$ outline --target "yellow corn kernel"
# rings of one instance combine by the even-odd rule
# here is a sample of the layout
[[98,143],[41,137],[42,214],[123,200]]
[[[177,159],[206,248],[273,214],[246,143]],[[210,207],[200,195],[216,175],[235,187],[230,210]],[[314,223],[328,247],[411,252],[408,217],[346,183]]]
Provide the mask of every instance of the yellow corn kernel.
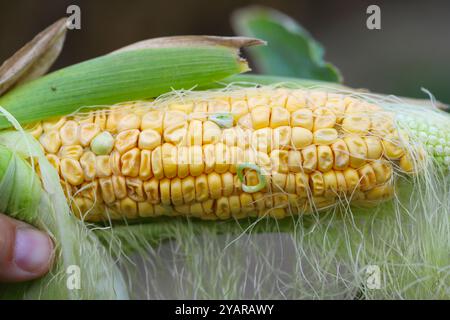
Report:
[[343,194],[347,193],[347,184],[345,178],[345,177],[342,171],[334,171],[336,178],[336,184],[337,182],[336,190],[339,194]]
[[138,148],[134,148],[124,153],[121,157],[121,171],[124,176],[135,177],[139,176],[140,160],[140,151]]
[[162,146],[162,160],[164,176],[168,178],[172,178],[176,176],[177,174],[177,149],[176,147],[169,143],[164,143]]
[[126,181],[125,177],[121,176],[113,175],[111,178],[111,180],[114,192],[116,199],[118,199],[120,200],[126,197],[127,196],[127,192]]
[[178,170],[177,174],[179,178],[183,179],[189,175],[189,148],[185,146],[181,146],[177,148],[178,150],[177,158],[178,164],[177,168]]
[[219,141],[222,133],[222,131],[219,126],[215,123],[211,121],[207,121],[203,122],[203,135],[202,140],[203,144],[213,144]]
[[138,205],[138,210],[139,216],[144,218],[149,217],[151,217],[155,215],[153,205],[147,202],[139,202]]
[[189,176],[181,180],[182,194],[184,203],[190,203],[195,200],[195,178],[191,176]]
[[61,128],[66,121],[66,117],[55,117],[55,118],[47,120],[42,122],[42,125],[44,132],[48,132],[56,130],[57,131]]
[[288,126],[290,122],[290,115],[289,111],[282,107],[276,106],[272,108],[271,112],[270,123],[270,127],[274,129],[277,128],[281,126]]
[[43,131],[42,123],[40,121],[32,126],[26,128],[27,132],[32,135],[35,139],[38,139],[42,133]]
[[70,184],[74,186],[78,186],[84,182],[84,178],[83,171],[79,162],[76,160],[69,158],[65,158],[60,161],[61,167],[61,173],[64,179]]
[[236,128],[227,128],[222,131],[222,142],[228,146],[236,146],[237,144],[238,134]]
[[388,136],[388,137],[382,140],[382,143],[385,157],[391,160],[395,160],[399,159],[404,155],[404,151],[397,139],[392,136]]
[[233,195],[228,198],[228,200],[230,208],[230,212],[233,217],[234,217],[240,213],[241,211],[240,197],[236,195]]
[[83,148],[79,145],[65,145],[67,146],[62,146],[59,151],[59,157],[62,158],[71,158],[77,160],[79,160],[83,153]]
[[309,109],[299,109],[291,114],[291,126],[296,127],[301,127],[306,129],[312,132],[314,123],[313,120],[313,114],[311,110]]
[[212,219],[216,219],[217,217],[213,214],[214,210],[214,200],[210,199],[207,200],[201,203],[203,211],[204,216],[202,217],[205,218]]
[[152,129],[156,131],[161,135],[163,132],[163,119],[164,115],[163,111],[157,110],[153,110],[155,111],[150,111],[143,115],[142,119],[141,120],[141,130]]
[[301,109],[306,108],[306,93],[300,90],[295,90],[297,91],[291,91],[287,98],[286,103],[286,109],[290,112],[294,112],[297,110]]
[[299,149],[304,148],[312,144],[313,140],[313,136],[312,132],[307,129],[300,127],[293,127],[292,130],[291,138],[294,148]]
[[415,171],[414,164],[410,156],[406,154],[404,154],[400,159],[399,164],[400,168],[405,172],[407,173],[411,173]]
[[234,175],[229,172],[228,172],[221,174],[221,178],[222,192],[223,196],[230,196],[233,192],[234,191],[233,176]]
[[95,137],[97,135],[100,133],[100,129],[97,124],[91,123],[81,123],[79,129],[79,140],[82,146],[84,147],[88,146]]
[[254,131],[252,135],[252,147],[258,151],[269,153],[271,149],[272,141],[272,129],[270,128],[262,128],[264,129],[259,129]]
[[358,168],[363,165],[366,161],[367,157],[367,147],[363,139],[357,136],[349,136],[344,138],[344,140],[347,146],[349,152],[350,160],[350,166],[354,168]]
[[203,208],[201,204],[202,203],[192,203],[190,206],[189,211],[191,215],[191,216],[199,218],[202,217],[203,213]]
[[162,148],[163,147],[159,146],[153,150],[151,156],[151,165],[154,177],[158,179],[162,179],[164,176],[163,166],[162,159]]
[[159,186],[160,188],[160,195],[161,203],[164,205],[170,205],[171,203],[171,198],[170,187],[171,183],[170,179],[166,178],[160,180]]
[[326,104],[328,94],[327,92],[317,91],[312,91],[314,92],[310,92],[307,98],[307,106],[313,109],[316,109],[322,107]]
[[290,150],[288,153],[288,167],[289,171],[296,172],[300,172],[302,169],[302,159],[301,152],[297,150]]
[[109,156],[105,155],[103,156],[97,156],[96,159],[96,172],[98,177],[107,177],[111,175],[110,161]]
[[339,139],[331,145],[331,147],[334,156],[333,167],[336,170],[344,170],[348,166],[350,161],[349,152],[346,144],[343,139]]
[[376,182],[378,185],[383,184],[389,180],[391,178],[392,174],[392,165],[387,161],[376,161],[371,163],[372,168],[374,171],[376,179]]
[[317,153],[316,146],[312,145],[311,145],[301,150],[303,162],[303,166],[302,167],[304,172],[307,173],[313,172],[317,167]]
[[287,150],[273,150],[270,155],[270,159],[272,164],[272,170],[279,172],[286,173],[289,171],[288,160],[288,158],[289,154]]
[[331,170],[333,166],[333,154],[332,150],[329,146],[325,146],[321,145],[317,147],[318,165],[318,169],[323,172],[325,172]]
[[366,115],[350,114],[351,115],[346,115],[342,123],[342,129],[347,132],[360,135],[366,135],[369,130],[371,126],[370,118]]
[[101,130],[105,130],[106,126],[107,115],[107,111],[105,110],[96,110],[94,114],[94,123],[98,125]]
[[[242,163],[244,157],[242,149],[238,148],[240,147],[233,146],[229,148],[230,160],[230,164],[229,171],[232,173],[236,173],[236,168],[237,164]],[[206,162],[205,164],[205,173],[206,171]],[[206,160],[206,156],[204,156],[205,158]],[[205,154],[205,149],[204,152]]]
[[169,105],[168,109],[174,111],[179,111],[184,113],[189,114],[193,111],[194,105],[193,103],[175,103]]
[[82,168],[84,175],[85,179],[89,181],[93,180],[96,176],[96,157],[94,153],[89,151],[83,154],[80,158],[80,164]]
[[272,173],[272,190],[273,188],[272,192],[284,192],[285,190],[287,175],[283,173],[273,172]]
[[195,146],[189,146],[189,170],[191,175],[195,177],[201,175],[204,171],[203,153],[202,146],[193,145]]
[[147,201],[153,204],[157,204],[160,203],[159,183],[161,181],[154,177],[149,180],[150,181],[145,181],[143,184],[143,188],[145,193],[147,197]]
[[253,199],[251,195],[247,193],[241,193],[240,196],[241,212],[245,214],[249,214],[251,212],[255,210],[253,202]]
[[286,180],[285,191],[290,194],[294,194],[296,191],[296,187],[295,174],[293,173],[288,173],[287,176]]
[[384,201],[392,198],[394,194],[394,189],[392,185],[388,183],[383,185],[377,186],[370,190],[366,192],[365,191],[366,198],[367,200],[371,200]]
[[43,132],[45,133],[41,135],[39,139],[40,144],[41,144],[46,152],[51,153],[57,153],[61,145],[61,141],[59,133],[57,130],[50,130],[52,131]]
[[272,149],[284,149],[289,148],[289,147],[291,143],[291,134],[292,130],[290,126],[282,126],[278,127],[273,130],[272,145]]
[[141,120],[139,116],[134,113],[127,113],[118,121],[117,126],[117,131],[120,132],[133,129],[139,129],[141,126]]
[[357,170],[360,176],[360,188],[363,192],[372,188],[376,185],[376,176],[374,171],[371,165],[370,164],[366,164]]
[[201,121],[197,120],[191,120],[188,127],[187,141],[188,145],[202,145],[202,131],[203,125]]
[[149,150],[141,150],[141,155],[139,173],[139,178],[143,180],[147,180],[153,176],[153,173],[151,167],[151,151]]
[[270,107],[264,106],[259,106],[252,109],[250,114],[251,114],[252,125],[255,130],[264,128],[268,127],[270,123],[270,119],[271,111]]
[[343,172],[344,175],[348,193],[351,194],[359,190],[360,180],[358,173],[355,169],[351,168],[346,168]]
[[58,174],[60,174],[60,162],[59,157],[53,154],[47,154],[46,157],[50,164],[54,167]]
[[217,113],[230,112],[230,107],[229,98],[227,97],[220,97],[208,102],[208,113],[211,114]]
[[310,182],[313,196],[321,196],[323,195],[325,190],[323,174],[318,171],[314,171],[310,176]]
[[203,174],[195,178],[195,189],[196,201],[200,202],[205,201],[209,198],[208,180],[206,175],[204,174]]
[[218,173],[224,173],[228,171],[229,167],[230,160],[230,156],[228,148],[225,144],[221,143],[217,143],[216,145],[215,143],[215,151],[214,149],[215,157],[215,163],[214,170]]
[[74,145],[78,144],[78,126],[77,122],[76,122],[72,120],[65,122],[64,124],[59,131],[60,131],[60,136],[62,145],[65,146],[70,145]]
[[180,178],[175,178],[171,180],[171,184],[170,188],[172,204],[175,205],[179,205],[183,204],[182,184]]
[[108,115],[106,122],[106,130],[112,133],[117,133],[117,126],[120,120],[124,118],[124,116],[129,112],[126,110],[121,108],[119,109],[113,109],[115,108],[111,109]]
[[191,120],[198,120],[205,121],[207,120],[208,106],[206,101],[199,101],[194,103],[193,111],[192,112],[189,116]]
[[[171,143],[177,146],[180,145],[184,145],[186,141],[187,133],[188,126],[186,121],[182,122],[180,122],[164,128],[164,132],[163,136],[165,142]],[[167,119],[168,115],[166,115]]]
[[209,192],[212,199],[218,199],[222,194],[222,185],[221,176],[215,172],[213,172],[207,175],[208,185]]
[[108,177],[109,178],[101,178],[100,177],[99,182],[101,193],[102,198],[105,203],[113,203],[116,199],[114,190],[112,182],[112,179]]
[[338,132],[333,128],[325,128],[321,129],[318,129],[318,130],[314,132],[313,138],[313,142],[317,145],[329,145],[335,143],[338,138]]
[[336,116],[333,111],[327,108],[318,108],[314,110],[314,119],[313,130],[316,131],[320,129],[331,128],[335,127],[336,121]]
[[228,197],[219,197],[216,203],[216,207],[215,214],[218,218],[224,220],[230,218],[230,213],[231,213],[230,209],[230,205],[228,199]]
[[121,213],[125,215],[125,217],[130,218],[136,218],[138,217],[137,206],[136,202],[129,198],[130,197],[123,198],[125,199],[120,200],[120,207]]
[[382,155],[383,151],[381,140],[377,137],[372,136],[363,137],[367,147],[367,158],[373,160],[380,159]]
[[136,147],[137,145],[138,138],[140,133],[139,130],[135,129],[130,129],[132,130],[126,130],[119,133],[116,137],[115,144],[115,148],[122,154]]
[[234,124],[236,124],[242,116],[243,116],[249,113],[247,102],[244,100],[238,100],[231,103],[231,112],[233,116],[234,120]]
[[337,188],[338,190],[337,182],[337,178],[334,170],[323,173],[324,189],[324,196],[328,198],[335,197],[337,194]]
[[117,150],[113,150],[111,154],[110,155],[110,166],[113,174],[116,175],[121,175],[121,165],[120,161],[121,155]]
[[142,149],[152,150],[161,145],[161,135],[155,130],[151,129],[147,129],[140,132],[139,137],[138,146],[141,150]]
[[207,144],[203,146],[204,168],[204,172],[206,173],[210,173],[214,171],[215,163],[215,145],[211,144]]

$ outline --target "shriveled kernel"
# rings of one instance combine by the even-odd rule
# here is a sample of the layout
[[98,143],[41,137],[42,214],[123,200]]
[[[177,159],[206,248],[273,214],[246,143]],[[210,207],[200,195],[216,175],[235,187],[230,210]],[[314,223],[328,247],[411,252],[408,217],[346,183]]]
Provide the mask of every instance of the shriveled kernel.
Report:
[[124,217],[131,218],[136,218],[138,217],[137,206],[136,202],[129,198],[130,197],[123,198],[125,199],[120,200],[120,209],[122,214],[126,216]]
[[343,139],[339,139],[331,145],[331,147],[334,156],[333,167],[336,170],[341,170],[345,169],[349,165],[350,159],[349,152],[346,144]]
[[186,121],[182,122],[179,122],[167,127],[165,127],[163,137],[165,142],[171,143],[175,145],[181,145],[185,144],[186,140],[188,126]]
[[347,132],[350,133],[361,135],[367,134],[371,126],[371,124],[370,119],[368,115],[362,115],[352,114],[350,115],[346,115],[342,122],[342,129]]
[[171,144],[169,143],[164,143],[162,147],[162,156],[163,170],[165,177],[170,178],[174,178],[177,174],[177,148]]
[[171,203],[171,198],[170,187],[171,183],[170,179],[166,178],[160,180],[160,186],[159,184],[160,190],[161,203],[164,205],[170,205]]
[[216,204],[216,208],[215,215],[219,218],[224,220],[230,218],[230,207],[228,199],[228,197],[221,197],[217,200]]
[[113,174],[116,175],[121,175],[121,163],[120,158],[121,160],[121,155],[117,150],[113,150],[111,154],[110,155],[110,166]]
[[39,139],[40,143],[43,147],[48,153],[57,153],[61,145],[61,141],[59,133],[57,130],[50,130],[52,131],[43,132],[45,133],[41,135]]
[[315,196],[319,196],[323,195],[325,190],[324,179],[322,173],[318,171],[314,171],[310,176],[310,182],[312,193]]
[[152,150],[161,145],[161,135],[155,130],[151,129],[148,129],[141,131],[139,135],[138,148],[143,149]]
[[79,145],[71,145],[69,146],[62,146],[59,151],[59,154],[60,158],[71,158],[77,160],[79,160],[83,153],[83,148]]
[[99,181],[100,188],[103,201],[108,204],[113,203],[116,199],[114,190],[111,178],[100,178]]
[[177,153],[177,159],[178,163],[177,168],[177,174],[179,178],[184,178],[188,176],[189,174],[189,148],[185,146],[181,146],[177,148],[178,155]]
[[375,161],[371,163],[372,168],[374,171],[376,179],[376,183],[379,184],[383,184],[389,180],[391,178],[392,174],[392,164],[387,161],[381,160],[379,161]]
[[203,123],[203,136],[202,138],[203,144],[213,144],[219,141],[222,133],[222,129],[215,123],[211,121],[206,121],[204,122]]
[[299,109],[291,114],[291,126],[296,127],[301,127],[306,129],[312,132],[314,123],[313,120],[313,114],[311,110],[309,109]]
[[139,175],[140,159],[140,151],[138,148],[134,148],[124,153],[121,157],[121,166],[122,174],[125,176],[133,177],[137,177]]
[[406,154],[404,154],[400,159],[399,163],[400,167],[403,171],[407,173],[411,173],[415,171],[415,167],[413,162],[410,156]]
[[339,171],[334,171],[336,178],[337,187],[336,191],[340,194],[344,194],[347,193],[347,184],[343,172]]
[[207,176],[204,174],[201,175],[195,178],[195,187],[196,201],[200,202],[205,201],[209,198],[208,181]]
[[91,142],[94,137],[100,132],[100,128],[96,124],[92,123],[81,123],[79,129],[79,140],[82,146],[86,147],[86,146],[90,145]]
[[213,199],[218,199],[222,194],[222,185],[221,176],[215,172],[211,172],[213,173],[208,174],[207,178],[208,182],[208,188],[210,193],[210,197]]
[[126,181],[124,177],[123,176],[119,176],[113,175],[111,178],[111,180],[115,196],[118,199],[122,199],[126,197],[127,195]]
[[105,130],[106,126],[107,114],[106,110],[98,110],[94,112],[94,123],[98,125],[101,130]]
[[54,167],[58,174],[60,174],[60,162],[59,157],[53,154],[47,154],[46,157],[50,164]]
[[358,173],[355,169],[351,168],[346,168],[343,172],[345,179],[345,180],[347,187],[347,191],[349,194],[353,194],[355,192],[359,190],[360,180]]
[[187,140],[188,145],[202,145],[202,138],[203,134],[202,131],[203,125],[201,121],[197,120],[191,120],[189,123],[188,129]]
[[164,133],[163,132],[163,118],[164,114],[163,111],[157,110],[153,110],[155,111],[150,111],[143,115],[141,122],[141,130],[152,129],[156,131],[160,134]]
[[214,210],[214,204],[215,204],[214,200],[210,199],[207,200],[201,203],[202,208],[203,210],[203,214],[202,219],[215,220],[217,219],[217,216],[213,214]]
[[264,128],[268,127],[270,123],[270,119],[271,111],[270,107],[264,106],[260,106],[253,108],[251,111],[251,118],[253,127],[255,130]]
[[204,172],[203,151],[201,146],[196,145],[194,146],[189,147],[189,170],[191,175],[195,177],[195,176],[199,176],[200,174]]
[[288,158],[289,154],[287,150],[273,150],[270,155],[270,157],[272,165],[272,170],[279,172],[286,173],[289,171],[288,162]]
[[60,130],[60,136],[62,145],[74,145],[78,143],[78,130],[79,128],[77,122],[71,120],[64,123]]
[[128,130],[120,132],[116,137],[115,144],[115,148],[122,154],[131,149],[137,146],[137,142],[140,132],[140,131],[136,129],[131,129],[133,130]]
[[363,165],[366,161],[367,157],[367,147],[364,141],[361,137],[355,136],[349,136],[344,138],[344,140],[347,146],[349,152],[350,160],[350,166],[354,168],[358,168]]
[[332,128],[325,128],[323,129],[318,129],[318,130],[314,132],[313,141],[315,144],[320,145],[329,145],[335,143],[338,138],[338,133],[336,129]]
[[291,143],[291,134],[292,130],[290,126],[281,126],[277,128],[276,127],[273,131],[272,144],[272,149],[282,149],[289,148]]
[[147,201],[153,204],[157,204],[160,203],[160,197],[159,184],[160,180],[154,177],[149,180],[144,182],[143,185],[144,192],[145,192],[147,197]]
[[328,128],[332,128],[335,126],[336,122],[336,116],[333,111],[328,108],[321,107],[323,108],[319,108],[315,109],[313,114],[314,116],[314,121],[313,130],[316,131],[320,129]]
[[364,191],[368,190],[372,188],[376,185],[376,176],[374,171],[371,165],[370,164],[366,164],[357,170],[360,176],[360,182],[361,190]]
[[195,178],[191,176],[189,176],[181,180],[182,191],[183,199],[184,203],[190,203],[195,200]]
[[61,160],[61,173],[64,179],[68,181],[71,185],[76,186],[81,185],[84,181],[84,177],[82,169],[80,163],[76,160],[69,158],[65,158]]
[[139,178],[143,180],[147,180],[153,176],[153,173],[151,169],[151,151],[149,150],[141,150],[141,155],[139,173]]
[[105,156],[97,156],[96,159],[96,172],[98,177],[107,177],[111,175],[110,161],[109,156],[103,155]]
[[372,136],[368,136],[363,138],[366,144],[367,148],[367,158],[373,160],[380,159],[382,155],[383,151],[383,147],[382,146],[381,141],[378,137]]
[[111,134],[107,131],[104,131],[95,136],[95,137],[91,142],[91,143],[90,147],[93,152],[98,155],[105,155],[109,154],[112,150],[114,146],[114,139]]
[[158,179],[162,179],[164,176],[162,158],[162,154],[161,150],[162,150],[161,146],[156,147],[152,152],[151,159],[151,164],[153,172],[154,177]]
[[82,168],[84,175],[85,179],[89,181],[93,180],[96,176],[96,157],[94,153],[89,151],[83,154],[80,158],[80,164]]
[[391,134],[395,131],[394,116],[394,115],[387,112],[382,112],[371,115],[371,132],[376,135],[383,137]]
[[313,136],[312,132],[307,129],[300,127],[293,127],[292,129],[292,133],[291,138],[294,148],[299,149],[304,148],[312,144],[313,140]]
[[49,132],[55,130],[59,130],[67,120],[66,117],[56,117],[42,122],[42,125],[44,132]]
[[330,147],[328,146],[322,146],[322,145],[317,147],[318,163],[318,169],[323,172],[325,172],[331,170],[333,166],[333,153]]
[[179,205],[183,204],[183,199],[182,188],[181,179],[177,177],[171,180],[171,196],[172,204],[175,205]]
[[382,140],[382,143],[385,157],[391,160],[396,160],[401,158],[404,154],[404,150],[401,146],[397,139],[391,136],[389,136]]
[[303,168],[304,172],[309,173],[317,169],[317,153],[316,146],[312,145],[311,145],[301,150],[303,162]]
[[290,115],[289,111],[282,107],[281,107],[276,106],[272,108],[271,113],[270,123],[270,127],[274,129],[279,127],[282,126],[289,126],[290,120]]
[[288,167],[289,171],[296,172],[300,172],[302,169],[302,159],[301,152],[297,150],[290,150],[288,153]]

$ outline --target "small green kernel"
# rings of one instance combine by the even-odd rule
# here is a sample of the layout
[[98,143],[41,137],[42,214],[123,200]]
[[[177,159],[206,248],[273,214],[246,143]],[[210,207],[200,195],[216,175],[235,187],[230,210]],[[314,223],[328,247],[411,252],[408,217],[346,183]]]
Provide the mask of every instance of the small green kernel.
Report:
[[92,141],[91,144],[91,150],[97,155],[105,155],[109,154],[112,150],[114,146],[114,138],[109,132],[105,131],[96,136]]
[[224,128],[231,128],[233,125],[233,118],[231,114],[229,113],[218,113],[209,116],[209,120],[216,123],[219,127]]

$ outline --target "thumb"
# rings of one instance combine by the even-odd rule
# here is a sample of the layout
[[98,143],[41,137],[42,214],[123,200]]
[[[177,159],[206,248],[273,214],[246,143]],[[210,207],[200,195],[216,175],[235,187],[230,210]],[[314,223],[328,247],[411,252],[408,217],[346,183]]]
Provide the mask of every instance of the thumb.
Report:
[[30,280],[41,276],[48,272],[51,266],[53,258],[53,244],[50,238],[47,234],[36,229],[29,225],[6,216],[0,213],[0,281],[7,282],[16,282]]

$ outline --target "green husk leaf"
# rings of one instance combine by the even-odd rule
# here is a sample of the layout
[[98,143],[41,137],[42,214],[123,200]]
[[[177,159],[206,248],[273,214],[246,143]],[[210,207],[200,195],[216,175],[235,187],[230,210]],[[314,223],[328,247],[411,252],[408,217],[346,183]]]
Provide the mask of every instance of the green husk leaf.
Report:
[[[55,72],[19,87],[0,98],[0,104],[7,110],[22,124],[28,123],[47,118],[69,114],[84,106],[107,105],[130,100],[139,100],[151,98],[174,89],[188,89],[222,79],[228,76],[248,70],[246,62],[239,57],[237,49],[220,45],[210,46],[204,46],[197,47],[176,47],[143,49],[120,52],[104,56],[74,65]],[[0,119],[0,128],[5,128],[11,126],[6,119]]]
[[267,41],[268,45],[264,47],[249,49],[249,54],[255,62],[259,71],[264,74],[312,79],[334,82],[342,82],[342,77],[337,68],[323,60],[324,50],[322,46],[304,29],[295,21],[285,14],[269,8],[256,6],[246,8],[237,10],[232,17],[232,25],[237,34],[241,35],[261,38]]

